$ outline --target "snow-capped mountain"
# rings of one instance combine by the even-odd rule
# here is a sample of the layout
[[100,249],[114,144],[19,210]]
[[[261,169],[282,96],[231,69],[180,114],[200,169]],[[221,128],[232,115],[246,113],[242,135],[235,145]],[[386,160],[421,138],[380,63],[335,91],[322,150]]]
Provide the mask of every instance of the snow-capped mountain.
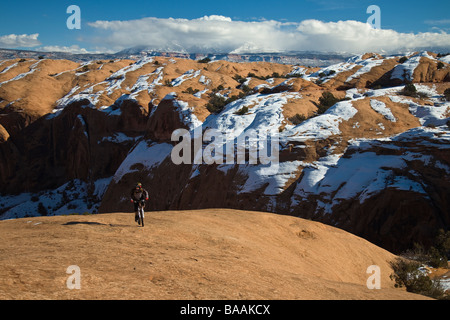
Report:
[[[447,199],[450,192],[449,126],[450,106],[445,90],[449,89],[450,71],[448,57],[420,51],[404,57],[373,54],[360,55],[322,68],[264,62],[238,63],[215,59],[211,61],[147,55],[137,60],[127,59],[94,60],[86,62],[50,59],[6,59],[0,61],[0,193],[0,218],[6,219],[24,216],[66,214],[73,212],[103,212],[130,211],[129,190],[137,181],[142,182],[151,194],[148,210],[185,209],[220,207],[269,211],[315,219],[343,228],[392,250],[402,250],[414,241],[425,241],[436,229],[448,227],[450,220]],[[173,151],[179,140],[174,141],[173,133],[181,128],[194,140],[198,132],[201,136],[209,129],[226,137],[215,143],[216,150],[233,150],[232,161],[211,161],[211,139],[202,141],[193,149],[191,163],[175,164]],[[238,142],[247,137],[250,141],[243,154],[249,154],[254,132],[277,142],[277,170],[267,170],[268,163],[246,161],[237,164]],[[407,83],[414,83],[415,93],[404,89]]]

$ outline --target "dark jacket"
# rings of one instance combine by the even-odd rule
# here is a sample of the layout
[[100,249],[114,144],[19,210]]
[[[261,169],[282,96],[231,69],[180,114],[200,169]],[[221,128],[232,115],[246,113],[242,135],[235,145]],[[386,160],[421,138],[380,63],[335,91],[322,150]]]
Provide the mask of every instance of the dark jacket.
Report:
[[148,197],[148,192],[143,188],[133,188],[131,191],[131,199],[136,202],[142,200],[147,200],[149,196]]

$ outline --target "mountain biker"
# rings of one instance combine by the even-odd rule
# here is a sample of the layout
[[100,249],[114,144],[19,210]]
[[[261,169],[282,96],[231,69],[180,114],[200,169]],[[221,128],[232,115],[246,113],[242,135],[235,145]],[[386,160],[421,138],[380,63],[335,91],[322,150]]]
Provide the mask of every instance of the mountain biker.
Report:
[[137,183],[135,187],[131,189],[131,202],[134,203],[135,219],[136,223],[138,220],[138,210],[139,202],[142,202],[145,207],[145,201],[148,201],[149,197],[147,190],[143,188],[141,183]]

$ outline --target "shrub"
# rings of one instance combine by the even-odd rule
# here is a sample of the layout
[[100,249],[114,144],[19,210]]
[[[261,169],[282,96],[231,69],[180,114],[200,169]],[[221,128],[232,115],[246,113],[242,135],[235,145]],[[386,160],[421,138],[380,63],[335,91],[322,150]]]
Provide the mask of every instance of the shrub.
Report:
[[399,63],[403,64],[405,62],[409,59],[408,58],[404,56],[405,57],[402,57],[399,59]]
[[42,216],[47,216],[48,214],[47,210],[43,204],[41,203],[43,202],[39,202],[38,207],[38,213]]
[[282,77],[278,74],[280,73],[274,72],[273,72],[271,77],[274,78],[279,78]]
[[208,57],[206,57],[197,61],[199,63],[207,63],[211,62],[211,59]]
[[244,115],[248,112],[248,108],[249,107],[245,106],[243,107],[239,110],[236,112],[234,113],[237,115]]
[[193,94],[191,95],[198,93],[199,91],[199,89],[195,89],[195,91],[192,87],[188,87],[186,90],[182,91],[182,93]]
[[213,94],[210,98],[206,107],[208,111],[215,114],[219,113],[223,110],[227,103],[227,99],[225,97]]
[[407,84],[406,84],[403,90],[403,95],[415,97],[417,94],[417,90],[414,84],[410,83],[409,83]]
[[444,92],[444,96],[447,101],[450,101],[450,88],[447,88]]
[[297,114],[292,117],[288,118],[288,119],[292,124],[297,125],[301,123],[307,119],[305,116],[297,113]]
[[242,85],[238,87],[240,88],[239,89],[243,91],[246,95],[250,93],[251,93],[252,89],[247,85]]
[[233,75],[233,79],[241,84],[243,84],[246,80],[246,78],[244,78],[238,74],[237,73],[234,77]]
[[443,66],[445,66],[443,62],[439,61],[437,64],[437,69],[439,70],[443,68],[445,67]]
[[397,258],[395,261],[391,262],[391,266],[394,272],[394,273],[390,275],[390,278],[395,281],[395,287],[405,287],[408,292],[417,293],[437,299],[441,299],[445,298],[445,294],[439,283],[436,281],[432,281],[428,275],[424,271],[420,270],[421,265],[417,262],[405,259]]
[[329,108],[341,100],[337,99],[331,92],[325,91],[319,99],[318,112],[317,110],[318,114],[322,114],[326,112]]

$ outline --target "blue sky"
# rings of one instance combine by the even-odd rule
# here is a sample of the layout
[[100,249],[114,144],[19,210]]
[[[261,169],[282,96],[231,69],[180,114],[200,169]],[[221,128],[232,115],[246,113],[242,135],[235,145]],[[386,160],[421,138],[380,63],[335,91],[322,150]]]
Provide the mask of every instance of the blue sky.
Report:
[[[228,49],[232,46],[244,46],[265,49],[314,49],[314,45],[288,45],[286,41],[315,41],[316,27],[324,32],[330,32],[330,36],[342,35],[342,51],[353,51],[376,48],[384,49],[384,40],[389,51],[388,42],[398,41],[404,38],[403,34],[416,35],[409,42],[422,38],[418,45],[440,45],[450,47],[450,42],[447,37],[450,32],[450,1],[434,0],[423,1],[413,0],[406,1],[364,0],[335,1],[331,0],[245,1],[241,0],[213,1],[140,1],[136,0],[120,1],[63,1],[59,0],[39,1],[23,0],[19,2],[11,1],[6,5],[4,1],[1,6],[2,18],[0,22],[0,47],[31,49],[71,48],[75,50],[102,51],[113,52],[133,45],[148,45],[162,48],[166,46],[171,48],[174,44],[186,47],[195,42],[197,38],[202,38],[196,45],[206,48],[209,40],[214,39],[212,46]],[[372,46],[368,43],[359,47],[352,43],[346,44],[346,38],[355,37],[350,28],[360,28],[360,25],[335,25],[329,23],[341,21],[356,21],[365,23],[370,15],[365,12],[369,5],[378,5],[381,11],[381,29],[395,31],[397,35],[385,33],[382,38],[377,35],[377,45]],[[81,30],[69,30],[66,26],[66,20],[70,15],[65,12],[70,4],[78,5],[81,10]],[[243,22],[225,24],[215,19],[200,22],[195,20],[207,16],[217,16],[227,18],[233,22]],[[317,45],[318,50],[326,50],[327,39],[324,35]],[[224,34],[216,28],[228,28],[228,24],[230,29],[221,42],[216,39]],[[315,20],[322,23],[301,25],[302,21]],[[118,30],[119,22],[128,22],[123,30]],[[235,33],[239,30],[247,32],[247,38]],[[224,43],[236,38],[240,38],[227,47]],[[175,32],[188,29],[195,30],[186,37],[185,31]],[[286,37],[285,42],[277,41],[281,31],[281,37]],[[339,49],[338,43],[330,46],[331,50]],[[266,23],[264,21],[277,21],[277,25]],[[208,34],[198,32],[202,27]],[[110,22],[107,26],[97,21]],[[267,31],[267,42],[263,37]],[[164,44],[163,37],[170,43]],[[423,38],[430,38],[427,43]],[[254,22],[258,22],[256,29]],[[252,32],[259,35],[248,34]]]

